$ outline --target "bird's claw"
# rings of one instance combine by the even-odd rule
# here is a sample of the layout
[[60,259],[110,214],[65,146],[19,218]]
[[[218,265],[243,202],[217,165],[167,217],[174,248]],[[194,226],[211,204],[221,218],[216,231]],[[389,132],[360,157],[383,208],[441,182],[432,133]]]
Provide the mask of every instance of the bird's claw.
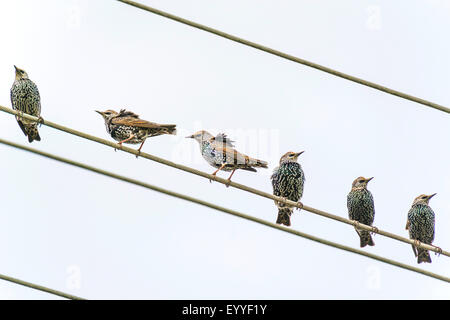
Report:
[[299,201],[297,202],[298,206],[298,207],[295,208],[298,210],[302,210],[303,208],[303,203]]
[[372,227],[372,232],[371,232],[373,235],[379,233],[379,229],[377,227],[373,226]]
[[44,120],[42,116],[39,116],[37,121],[39,125],[39,127],[43,126],[41,125],[44,124]]
[[209,181],[211,184],[212,182],[212,180],[217,181],[216,179],[216,175],[217,171],[211,174],[213,177],[214,178],[210,178]]
[[436,255],[440,256],[441,255],[443,251],[442,248],[436,246],[432,246],[435,247],[437,250],[437,252],[435,252],[435,256]]
[[17,116],[20,120],[24,120],[23,119],[24,112],[20,110],[18,110],[18,114]]

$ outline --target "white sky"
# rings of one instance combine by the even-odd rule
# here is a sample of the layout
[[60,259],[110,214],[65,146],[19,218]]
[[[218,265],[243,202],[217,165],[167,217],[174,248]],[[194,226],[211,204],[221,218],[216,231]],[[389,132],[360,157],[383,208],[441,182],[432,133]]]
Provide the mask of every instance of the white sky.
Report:
[[[40,90],[43,118],[110,140],[100,116],[92,110],[128,108],[150,121],[178,124],[178,135],[151,138],[142,150],[210,173],[214,170],[202,159],[196,143],[183,137],[199,129],[228,133],[240,151],[269,161],[271,169],[254,172],[237,171],[234,181],[271,192],[270,175],[283,152],[307,150],[300,158],[306,177],[303,203],[347,218],[346,196],[356,176],[375,176],[369,187],[375,198],[375,226],[406,237],[406,215],[416,195],[438,193],[430,202],[436,214],[436,245],[450,249],[450,180],[449,115],[270,55],[111,0],[0,1],[0,38],[3,44],[0,56],[0,105],[10,106],[9,91],[14,78],[14,64],[26,70]],[[444,282],[338,250],[177,199],[0,145],[2,208],[0,230],[1,273],[91,299],[446,299],[450,298],[450,286]],[[143,3],[291,54],[449,107],[450,45],[447,40],[450,23],[449,1],[350,1],[201,0],[143,1]],[[274,202],[142,159],[43,126],[39,129],[42,140],[30,146],[238,210],[271,221],[277,220]],[[294,212],[291,228],[358,248],[360,240],[352,227],[305,212]],[[417,266],[411,246],[378,235],[373,238],[377,246],[363,250]],[[55,299],[51,295],[0,281],[0,299]],[[0,113],[0,137],[29,145],[13,117]],[[432,263],[420,267],[449,277],[450,258],[431,254]]]

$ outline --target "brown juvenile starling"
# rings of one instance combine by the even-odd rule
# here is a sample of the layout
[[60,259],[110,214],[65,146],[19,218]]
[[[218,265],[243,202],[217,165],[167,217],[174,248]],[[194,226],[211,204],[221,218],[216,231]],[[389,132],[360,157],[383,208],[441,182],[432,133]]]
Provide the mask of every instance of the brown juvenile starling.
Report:
[[119,113],[113,110],[107,110],[103,112],[97,111],[104,119],[107,132],[111,135],[112,138],[119,142],[120,146],[122,143],[137,144],[141,143],[141,144],[138,150],[139,153],[144,143],[147,138],[164,134],[176,134],[176,125],[170,124],[159,124],[140,119],[138,115],[124,109],[121,109]]
[[[38,89],[34,82],[29,79],[27,73],[23,70],[15,66],[15,80],[11,89],[10,94],[12,106],[13,109],[42,119],[40,115],[41,110],[40,97]],[[16,115],[16,119],[20,127],[30,143],[35,140],[40,141],[41,139],[37,127],[39,122],[32,121],[25,119],[19,115]]]
[[218,169],[211,175],[216,175],[218,171],[222,170],[225,171],[233,171],[227,180],[230,181],[236,169],[240,169],[254,172],[258,171],[254,167],[267,168],[268,166],[267,162],[249,157],[235,150],[231,140],[227,138],[225,134],[219,134],[215,137],[206,131],[202,130],[186,137],[195,139],[199,144],[201,153],[203,157],[209,164]]

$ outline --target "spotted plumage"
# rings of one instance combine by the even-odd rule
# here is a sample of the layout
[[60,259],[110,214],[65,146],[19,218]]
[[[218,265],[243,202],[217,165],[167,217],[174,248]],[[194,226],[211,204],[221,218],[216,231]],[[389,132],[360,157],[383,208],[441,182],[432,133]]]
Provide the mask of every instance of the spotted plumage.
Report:
[[[15,80],[11,89],[10,94],[12,106],[13,109],[40,118],[41,106],[40,101],[40,97],[38,89],[34,82],[30,80],[27,73],[23,70],[15,66]],[[38,130],[38,122],[32,121],[25,119],[17,114],[16,119],[21,129],[31,144],[34,140],[39,141],[41,140]]]
[[[436,194],[428,195],[423,194],[415,198],[411,208],[408,213],[406,228],[409,232],[410,239],[417,240],[417,241],[431,245],[434,239],[435,233],[435,215],[429,204],[429,200]],[[422,248],[417,248],[412,244],[413,251],[418,260],[416,261],[419,263],[425,262],[430,263],[432,262],[429,254],[429,251]]]
[[119,144],[125,143],[132,144],[137,144],[142,143],[138,150],[139,152],[147,138],[164,134],[176,134],[176,125],[168,124],[159,124],[140,119],[138,115],[124,109],[123,109],[118,113],[113,110],[107,110],[103,112],[97,111],[104,119],[107,132],[111,135],[112,138],[119,142]]
[[[273,189],[273,194],[276,196],[282,197],[292,201],[299,202],[303,194],[305,178],[301,165],[297,162],[298,156],[303,153],[303,151],[298,153],[292,152],[288,152],[281,157],[279,166],[275,168],[271,178]],[[294,209],[282,202],[274,201],[278,208],[278,215],[276,223],[290,226],[291,224],[290,218]]]
[[[359,177],[353,181],[351,190],[347,197],[347,203],[349,219],[354,220],[360,223],[371,226],[373,224],[375,212],[374,207],[374,202],[372,194],[367,188],[367,183],[374,178]],[[369,231],[354,227],[360,238],[360,247],[364,247],[367,245],[374,246],[374,243]]]
[[267,168],[268,166],[267,162],[261,160],[255,159],[241,153],[234,149],[233,141],[228,138],[225,134],[219,134],[215,137],[206,131],[202,130],[197,132],[190,136],[185,137],[195,139],[199,144],[201,153],[203,157],[209,164],[218,169],[212,174],[215,175],[219,170],[228,171],[232,171],[232,172],[228,179],[230,181],[232,176],[237,169],[239,169],[256,172],[255,168]]

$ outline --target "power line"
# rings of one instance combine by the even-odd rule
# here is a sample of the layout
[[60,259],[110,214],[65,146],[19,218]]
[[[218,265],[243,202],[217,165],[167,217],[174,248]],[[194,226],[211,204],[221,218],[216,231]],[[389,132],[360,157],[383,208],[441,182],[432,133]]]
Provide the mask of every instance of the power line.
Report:
[[0,274],[0,279],[7,281],[24,286],[30,288],[48,293],[62,297],[72,300],[85,300],[85,299],[56,290],[52,289],[39,285],[35,284],[25,281],[8,276]]
[[[42,120],[43,124],[64,132],[74,135],[129,153],[193,174],[245,191],[273,200],[286,204],[290,206],[299,208],[318,215],[344,223],[375,233],[406,243],[450,257],[450,252],[441,249],[435,246],[422,243],[418,244],[413,240],[402,237],[392,233],[381,230],[376,227],[362,224],[356,221],[347,219],[336,215],[288,200],[284,198],[275,196],[257,189],[253,188],[197,170],[196,169],[169,161],[144,152],[138,152],[137,150],[106,140],[45,120]],[[17,111],[4,107],[0,105],[0,110],[13,115],[20,115]],[[37,121],[36,117],[21,113],[20,116],[28,120]]]
[[421,269],[404,264],[400,262],[376,255],[317,237],[292,229],[278,225],[274,223],[243,213],[234,210],[219,206],[215,204],[166,189],[140,181],[120,175],[101,169],[75,161],[61,157],[29,147],[5,140],[0,138],[0,143],[19,149],[74,166],[88,170],[109,177],[146,188],[152,190],[174,197],[214,209],[223,212],[276,229],[329,246],[357,254],[395,266],[425,275],[426,276],[447,282],[450,282],[450,278]]
[[118,1],[161,16],[190,26],[242,44],[271,54],[283,58],[336,76],[377,90],[408,100],[436,109],[450,114],[450,109],[444,106],[395,90],[389,88],[375,83],[358,78],[312,62],[296,57],[274,49],[246,40],[218,30],[174,15],[133,1],[125,0],[116,0]]

